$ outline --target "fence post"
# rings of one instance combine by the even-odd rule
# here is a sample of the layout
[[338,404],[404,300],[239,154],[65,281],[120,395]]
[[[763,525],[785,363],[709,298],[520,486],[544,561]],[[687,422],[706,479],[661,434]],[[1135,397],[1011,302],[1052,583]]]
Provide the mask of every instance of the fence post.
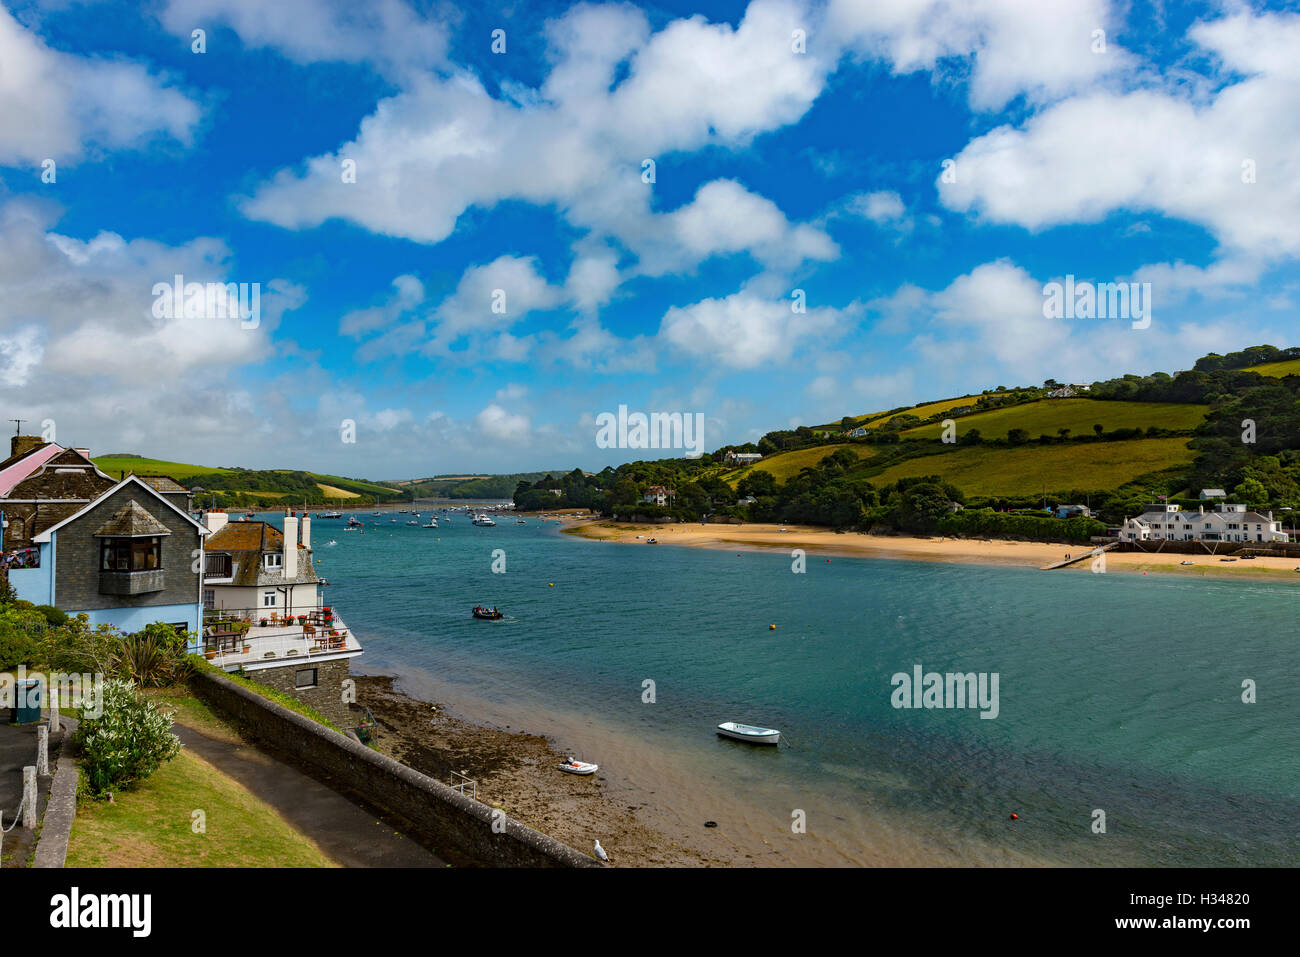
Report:
[[49,776],[49,730],[46,726],[42,725],[37,728],[36,774],[42,776]]
[[58,689],[52,687],[50,699],[50,710],[49,729],[51,733],[57,733],[61,731],[60,697]]
[[22,827],[30,829],[34,829],[36,825],[36,812],[37,794],[36,767],[26,765],[23,769],[23,812]]

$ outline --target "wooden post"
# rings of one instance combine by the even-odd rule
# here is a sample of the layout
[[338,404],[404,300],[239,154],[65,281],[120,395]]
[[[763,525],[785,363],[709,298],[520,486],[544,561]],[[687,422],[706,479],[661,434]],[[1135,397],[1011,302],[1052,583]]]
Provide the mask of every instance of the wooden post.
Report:
[[36,767],[28,766],[23,768],[23,812],[22,827],[30,829],[34,829],[36,825],[36,810],[37,796]]
[[36,773],[40,776],[49,776],[49,730],[46,726],[42,725],[37,728],[37,740]]

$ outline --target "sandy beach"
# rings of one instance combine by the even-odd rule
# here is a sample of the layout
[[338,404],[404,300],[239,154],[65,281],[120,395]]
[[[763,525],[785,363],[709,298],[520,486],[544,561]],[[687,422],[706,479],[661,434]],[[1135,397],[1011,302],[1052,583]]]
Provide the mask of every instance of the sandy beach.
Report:
[[[645,544],[648,538],[656,538],[660,544],[728,550],[804,549],[810,555],[919,560],[1032,567],[1039,568],[1091,550],[1091,546],[1036,542],[873,535],[857,532],[840,532],[818,527],[765,524],[637,524],[599,520],[578,520],[565,523],[564,531],[579,537],[624,544]],[[1184,576],[1300,582],[1297,558],[1264,557],[1225,563],[1213,555],[1159,554],[1132,552],[1108,552],[1105,556],[1106,572],[1178,574]],[[1091,561],[1083,561],[1056,571],[1090,572]]]

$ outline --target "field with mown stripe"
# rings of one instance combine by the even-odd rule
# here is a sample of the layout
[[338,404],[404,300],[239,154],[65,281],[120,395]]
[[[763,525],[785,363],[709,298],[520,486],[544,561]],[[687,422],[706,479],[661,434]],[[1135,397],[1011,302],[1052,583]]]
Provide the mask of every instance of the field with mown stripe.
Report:
[[1081,488],[1116,488],[1142,475],[1191,462],[1195,453],[1187,447],[1188,439],[1176,437],[1111,442],[1069,443],[1041,446],[1036,444],[1014,447],[973,446],[946,453],[907,460],[889,467],[869,479],[877,488],[906,477],[940,475],[969,495],[1030,495],[1046,487],[1048,491]]
[[[1023,429],[1035,440],[1041,433],[1055,437],[1063,427],[1075,435],[1092,434],[1097,423],[1107,432],[1122,428],[1145,429],[1152,426],[1172,430],[1188,430],[1196,428],[1205,418],[1209,406],[1188,404],[1091,400],[1086,398],[1041,399],[1026,404],[965,415],[954,419],[958,437],[974,427],[987,439],[1003,439],[1011,429]],[[940,438],[943,424],[934,423],[902,431],[904,437]]]

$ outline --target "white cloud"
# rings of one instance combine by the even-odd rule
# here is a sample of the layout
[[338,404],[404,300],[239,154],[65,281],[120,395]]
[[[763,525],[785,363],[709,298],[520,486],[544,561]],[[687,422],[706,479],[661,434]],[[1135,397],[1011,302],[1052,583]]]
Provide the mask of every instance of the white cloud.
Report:
[[530,429],[530,422],[526,416],[511,413],[496,403],[491,403],[480,412],[475,420],[476,428],[488,437],[506,442],[520,442],[527,440]]
[[[858,53],[889,62],[896,73],[905,74],[921,70],[959,74],[969,68],[969,102],[978,109],[995,110],[1022,93],[1032,102],[1044,102],[1085,89],[1109,77],[1132,69],[1135,60],[1114,42],[1119,20],[1108,0],[892,0],[886,4],[857,0],[830,0],[826,32],[842,40]],[[1093,32],[1099,29],[1106,31],[1105,53],[1093,53]]]
[[[1250,256],[1265,262],[1300,255],[1300,110],[1300,72],[1294,52],[1300,48],[1300,16],[1240,14],[1194,27],[1190,37],[1241,77],[1202,100],[1180,92],[1093,93],[1053,105],[1018,127],[1002,126],[970,142],[956,158],[956,182],[937,184],[942,202],[951,209],[973,213],[988,222],[1017,224],[1035,230],[1064,223],[1095,222],[1118,210],[1151,211],[1204,226],[1219,240],[1223,256]],[[1256,182],[1243,182],[1243,163],[1253,165]]]
[[237,33],[246,48],[277,48],[287,59],[302,64],[330,61],[354,63],[371,62],[387,72],[436,67],[444,61],[448,39],[444,26],[419,16],[403,0],[369,0],[365,3],[336,0],[167,0],[160,17],[166,30],[188,41],[194,28],[207,29],[209,49],[214,45],[213,27],[225,26]]
[[61,162],[78,160],[90,148],[135,148],[156,137],[169,137],[188,146],[201,112],[197,104],[143,66],[123,59],[85,58],[54,50],[33,32],[20,25],[4,6],[0,6],[0,155],[0,165],[36,165],[48,158]]
[[765,299],[746,289],[721,299],[706,299],[687,306],[670,308],[662,320],[659,335],[661,340],[698,359],[719,362],[734,368],[746,369],[790,359],[799,344],[809,341],[824,342],[843,330],[843,315],[834,309],[819,307],[800,314],[793,312],[790,301]]

